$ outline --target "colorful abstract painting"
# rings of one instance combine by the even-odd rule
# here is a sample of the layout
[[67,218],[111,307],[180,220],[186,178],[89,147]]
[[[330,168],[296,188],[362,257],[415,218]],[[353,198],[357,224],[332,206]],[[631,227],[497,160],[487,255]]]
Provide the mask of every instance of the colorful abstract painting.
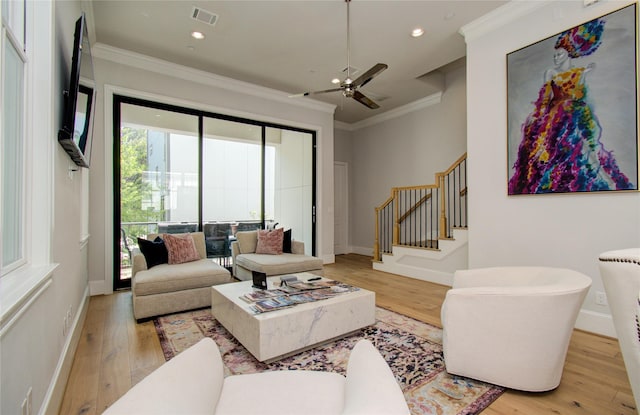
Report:
[[638,190],[638,156],[637,57],[636,52],[637,26],[636,3],[622,9],[572,28],[507,55],[508,111],[508,195],[633,190]]

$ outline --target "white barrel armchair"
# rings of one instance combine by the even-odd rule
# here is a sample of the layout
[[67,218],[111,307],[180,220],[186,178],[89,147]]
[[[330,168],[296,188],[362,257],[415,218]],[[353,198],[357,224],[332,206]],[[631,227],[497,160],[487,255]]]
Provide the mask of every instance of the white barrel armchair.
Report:
[[620,347],[638,411],[640,415],[640,294],[640,247],[631,249],[619,250],[602,253],[599,257],[599,266]]
[[592,280],[583,274],[569,269],[541,267],[495,267],[456,271],[453,286],[447,293],[441,312],[443,328],[443,351],[447,371],[452,374],[463,376],[518,390],[540,392],[556,388],[560,382],[567,351],[577,316]]
[[386,361],[369,340],[359,340],[352,350],[347,363],[346,376],[331,372],[295,370],[270,371],[224,377],[224,363],[217,345],[209,338],[205,338],[161,366],[132,388],[105,411],[103,415],[177,415],[250,414],[273,415],[329,415],[333,414],[352,415],[409,415],[410,411],[402,391]]

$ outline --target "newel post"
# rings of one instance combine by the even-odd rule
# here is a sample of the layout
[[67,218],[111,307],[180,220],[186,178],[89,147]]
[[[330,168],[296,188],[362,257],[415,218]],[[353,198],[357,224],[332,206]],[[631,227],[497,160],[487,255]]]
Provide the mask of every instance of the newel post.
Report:
[[380,261],[379,235],[380,230],[379,229],[379,210],[376,206],[376,208],[374,208],[375,214],[375,238],[373,250],[373,260],[376,261]]
[[393,220],[394,225],[393,230],[393,240],[392,245],[399,245],[399,234],[400,230],[399,217],[398,188],[393,188],[394,215]]
[[439,236],[442,240],[448,237],[447,232],[446,202],[444,180],[444,175],[438,172],[438,182],[439,192],[441,197],[440,206],[441,206],[440,211],[439,232]]

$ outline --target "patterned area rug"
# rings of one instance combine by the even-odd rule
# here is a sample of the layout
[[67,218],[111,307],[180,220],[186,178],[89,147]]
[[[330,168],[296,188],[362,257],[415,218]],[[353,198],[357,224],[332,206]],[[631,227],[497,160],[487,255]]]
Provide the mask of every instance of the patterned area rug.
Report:
[[159,317],[154,322],[167,361],[205,336],[212,338],[219,347],[225,363],[225,376],[275,370],[295,369],[333,371],[344,375],[350,351],[359,339],[367,338],[376,346],[390,366],[404,393],[412,414],[464,415],[480,413],[505,390],[499,387],[470,379],[449,375],[444,369],[441,341],[441,329],[391,311],[380,308],[376,308],[376,323],[349,336],[282,359],[269,364],[259,362],[219,323],[214,319],[208,308],[200,310]]

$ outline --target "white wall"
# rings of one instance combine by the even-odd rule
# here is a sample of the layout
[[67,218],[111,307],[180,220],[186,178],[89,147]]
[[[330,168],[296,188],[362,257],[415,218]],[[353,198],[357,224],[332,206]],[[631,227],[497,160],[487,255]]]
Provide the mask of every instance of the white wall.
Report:
[[615,1],[601,2],[585,8],[580,0],[558,2],[514,2],[491,17],[487,16],[476,25],[472,24],[464,28],[467,45],[467,77],[469,214],[469,267],[508,265],[537,265],[566,267],[583,272],[593,279],[593,285],[586,299],[578,321],[578,327],[611,336],[615,335],[608,307],[595,304],[595,291],[604,291],[598,268],[598,254],[608,250],[640,246],[640,192],[539,195],[507,197],[507,185],[506,54],[572,27],[615,10],[629,3]]
[[334,262],[333,249],[333,106],[307,100],[290,101],[285,93],[251,85],[132,53],[103,46],[93,48],[95,73],[100,93],[96,110],[95,138],[92,157],[90,230],[91,236],[89,259],[92,294],[111,292],[113,243],[112,226],[112,166],[111,93],[116,93],[225,114],[288,125],[317,131],[317,195],[318,213],[316,254],[327,263]]
[[275,218],[279,223],[279,227],[292,230],[292,239],[304,242],[305,246],[305,253],[310,255],[312,250],[312,154],[313,148],[310,134],[284,130],[281,133],[281,142],[279,146],[276,164],[276,189]]
[[[69,166],[75,166],[57,141],[57,132],[62,123],[62,91],[67,88],[71,59],[75,21],[81,14],[80,3],[76,1],[52,2],[27,1],[28,11],[38,16],[37,22],[28,29],[29,44],[37,50],[30,64],[39,66],[37,81],[29,86],[39,101],[28,106],[29,118],[38,125],[27,130],[27,135],[30,147],[28,158],[39,165],[30,170],[36,173],[29,183],[36,189],[44,186],[41,192],[35,191],[27,206],[32,205],[36,215],[32,220],[33,229],[27,229],[30,260],[20,284],[29,285],[32,277],[45,268],[52,270],[44,283],[31,287],[17,304],[17,308],[5,314],[7,304],[3,304],[2,324],[0,328],[0,378],[0,414],[22,414],[22,404],[31,389],[31,413],[57,413],[61,401],[84,318],[88,298],[86,229],[82,222],[86,208],[83,182],[89,170],[70,173]],[[3,279],[0,289],[7,290],[7,281]],[[30,209],[26,209],[25,216],[30,216]]]
[[[460,68],[446,74],[446,86],[440,102],[422,109],[351,132],[351,137],[340,136],[340,155],[335,158],[341,161],[349,161],[350,217],[350,244],[355,252],[372,256],[374,240],[374,209],[388,198],[392,187],[416,185],[435,184],[435,173],[446,169],[466,151],[466,93],[465,68]],[[350,140],[350,149],[346,150],[343,143]]]

